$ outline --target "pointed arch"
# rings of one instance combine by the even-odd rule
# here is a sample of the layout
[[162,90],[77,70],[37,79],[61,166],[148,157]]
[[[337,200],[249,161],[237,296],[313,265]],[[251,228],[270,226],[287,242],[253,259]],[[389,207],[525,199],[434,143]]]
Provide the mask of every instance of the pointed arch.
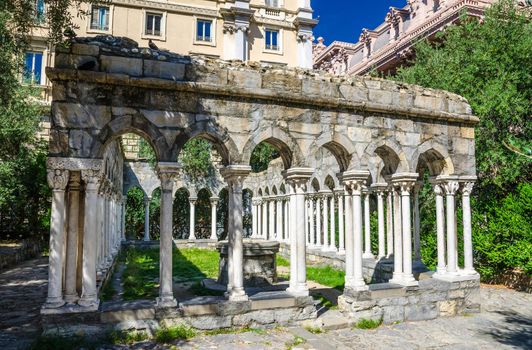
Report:
[[428,140],[419,146],[414,153],[412,157],[411,169],[417,172],[425,165],[428,169],[431,176],[444,175],[451,175],[455,173],[453,162],[447,150],[443,145],[432,140]]

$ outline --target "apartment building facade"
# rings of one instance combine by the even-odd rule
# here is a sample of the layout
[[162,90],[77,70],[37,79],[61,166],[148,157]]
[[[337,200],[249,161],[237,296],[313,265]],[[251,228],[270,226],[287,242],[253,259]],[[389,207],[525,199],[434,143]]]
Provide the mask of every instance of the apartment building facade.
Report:
[[[203,55],[228,60],[256,61],[263,64],[284,65],[292,67],[312,68],[313,63],[312,54],[313,29],[318,21],[313,16],[310,0],[109,0],[97,5],[82,4],[80,10],[86,15],[78,16],[78,9],[72,9],[76,35],[81,37],[103,35],[127,37],[138,42],[141,47],[148,47],[150,42],[158,48],[185,55]],[[50,84],[45,74],[45,66],[54,66],[54,53],[47,41],[48,33],[45,23],[46,4],[44,0],[35,0],[36,16],[36,25],[32,31],[31,49],[26,53],[24,78],[26,82],[42,87],[44,101],[49,101],[51,97]]]

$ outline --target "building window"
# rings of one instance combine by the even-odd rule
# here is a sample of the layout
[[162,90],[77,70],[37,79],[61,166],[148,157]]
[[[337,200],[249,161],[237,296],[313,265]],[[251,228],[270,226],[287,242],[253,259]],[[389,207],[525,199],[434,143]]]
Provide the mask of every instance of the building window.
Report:
[[266,29],[265,32],[265,46],[266,50],[271,50],[278,51],[279,49],[279,32],[278,30]]
[[212,21],[208,20],[202,20],[198,19],[197,21],[196,36],[196,40],[199,41],[211,42],[212,40]]
[[269,7],[279,7],[279,0],[265,0],[265,5]]
[[146,13],[146,18],[145,35],[160,36],[162,35],[161,29],[162,23],[162,19],[163,15],[159,13]]
[[90,29],[104,31],[109,31],[109,7],[101,6],[92,6]]
[[41,85],[41,77],[43,56],[43,52],[27,52],[25,55],[24,78],[24,83],[31,84],[36,84]]
[[45,19],[45,5],[44,0],[35,0],[35,20],[37,24],[40,24],[44,23]]

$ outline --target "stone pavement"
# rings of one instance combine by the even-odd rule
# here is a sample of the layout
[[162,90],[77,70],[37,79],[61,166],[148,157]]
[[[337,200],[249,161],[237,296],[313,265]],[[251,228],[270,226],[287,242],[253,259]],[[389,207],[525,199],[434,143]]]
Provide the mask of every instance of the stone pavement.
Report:
[[[199,336],[189,341],[176,341],[168,345],[160,345],[150,341],[142,342],[129,346],[106,346],[101,349],[228,349],[232,350],[287,349],[293,345],[292,349],[456,349],[532,349],[532,295],[499,288],[482,287],[482,313],[452,318],[442,318],[430,321],[410,322],[387,326],[382,326],[375,330],[362,330],[346,328],[318,334],[313,334],[300,327],[278,328],[266,331]],[[39,309],[46,296],[47,258],[39,258],[24,263],[0,274],[0,350],[26,348],[39,333]],[[295,344],[304,340],[303,344]]]

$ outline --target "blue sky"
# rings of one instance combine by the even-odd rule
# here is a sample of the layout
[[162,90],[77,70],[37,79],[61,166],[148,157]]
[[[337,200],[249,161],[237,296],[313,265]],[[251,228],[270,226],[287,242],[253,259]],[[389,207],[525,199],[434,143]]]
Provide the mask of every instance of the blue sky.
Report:
[[321,36],[324,37],[326,46],[335,40],[351,42],[357,42],[362,28],[373,29],[383,22],[390,6],[401,7],[405,7],[407,0],[311,0],[311,5],[314,10],[314,18],[320,17],[320,23],[314,28],[314,36],[317,38]]

